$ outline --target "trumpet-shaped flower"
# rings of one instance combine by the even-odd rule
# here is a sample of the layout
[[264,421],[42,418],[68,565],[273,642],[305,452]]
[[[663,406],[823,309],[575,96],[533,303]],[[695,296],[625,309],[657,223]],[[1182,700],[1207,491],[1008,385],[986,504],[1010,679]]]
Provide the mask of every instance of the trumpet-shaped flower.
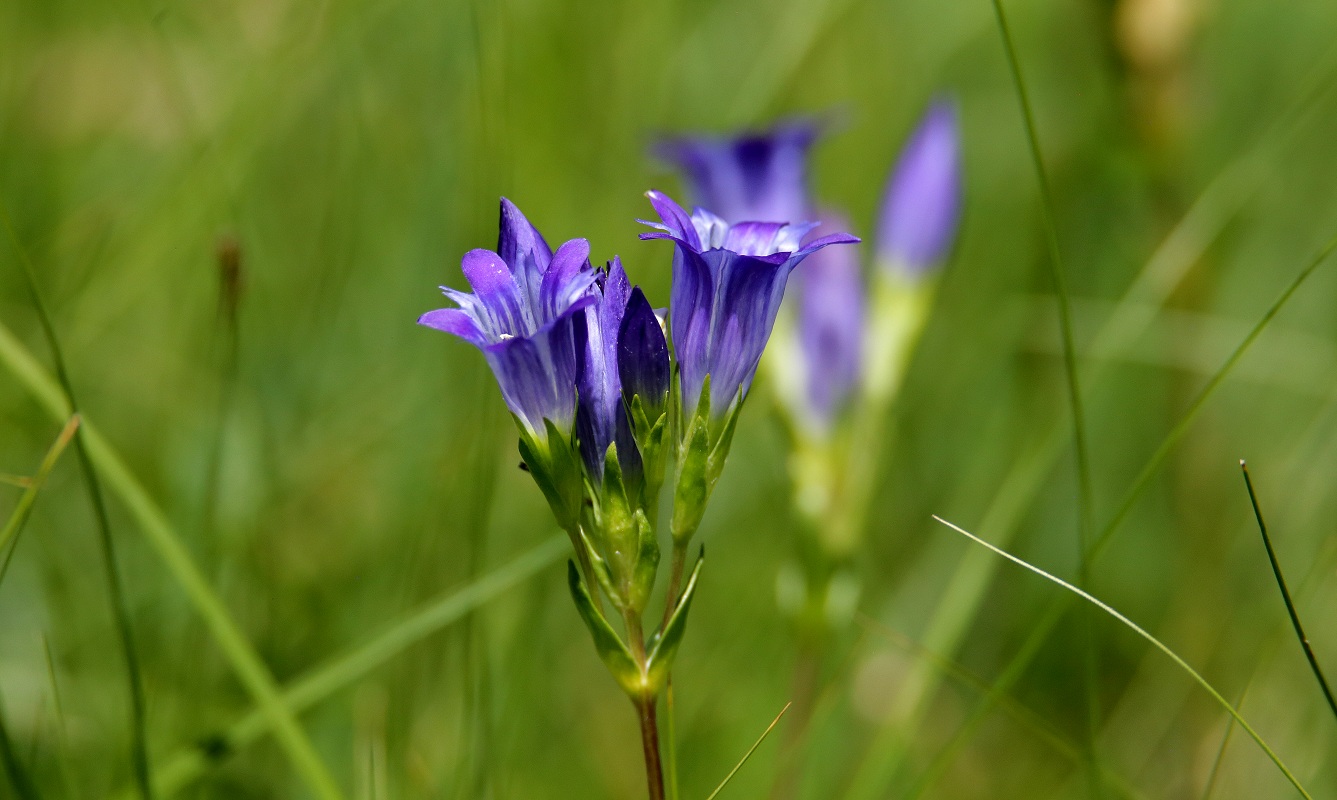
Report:
[[808,120],[788,120],[761,132],[732,137],[686,137],[667,140],[657,147],[658,152],[677,166],[687,179],[692,196],[699,205],[710,209],[729,222],[766,221],[797,223],[811,219],[807,174],[807,153],[818,136],[819,126]]
[[841,232],[801,244],[815,224],[792,225],[781,222],[744,222],[732,225],[700,207],[690,216],[667,196],[653,191],[647,194],[661,222],[641,221],[658,230],[641,234],[642,239],[670,239],[675,245],[670,312],[671,336],[680,371],[682,408],[687,416],[695,413],[707,375],[710,379],[710,417],[720,419],[732,406],[736,397],[747,392],[772,330],[790,272],[808,256],[829,245],[858,242],[858,238]]
[[932,104],[904,147],[889,179],[879,214],[876,245],[878,261],[886,267],[916,278],[941,262],[952,245],[959,220],[961,203],[961,144],[957,108],[951,100],[939,99]]
[[584,368],[588,338],[585,309],[598,302],[597,273],[589,264],[589,243],[581,238],[563,243],[555,253],[514,204],[502,198],[498,252],[475,248],[464,256],[461,267],[474,293],[442,287],[442,291],[459,307],[431,311],[418,318],[420,324],[456,335],[481,349],[492,369],[508,406],[531,439],[547,442],[546,420],[569,435],[576,419],[577,381]]

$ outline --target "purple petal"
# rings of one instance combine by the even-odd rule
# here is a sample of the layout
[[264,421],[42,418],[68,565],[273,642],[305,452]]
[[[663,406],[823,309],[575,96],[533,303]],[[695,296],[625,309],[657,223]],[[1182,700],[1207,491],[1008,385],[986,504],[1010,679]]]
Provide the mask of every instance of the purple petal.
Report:
[[701,243],[692,219],[679,205],[666,195],[654,190],[645,193],[655,210],[659,215],[662,221],[662,229],[696,249],[701,249]]
[[543,276],[539,304],[543,319],[552,319],[566,310],[582,293],[586,292],[595,280],[594,272],[588,261],[590,249],[588,241],[584,239],[573,239],[561,245],[549,264],[548,270]]
[[960,214],[961,196],[961,147],[957,108],[953,101],[940,99],[933,103],[905,146],[889,181],[879,218],[877,242],[877,257],[880,262],[906,271],[912,275],[920,274],[941,262],[954,240]]
[[440,309],[425,313],[419,317],[418,324],[455,335],[479,347],[489,344],[483,334],[473,320],[465,311],[458,309]]
[[535,262],[543,269],[552,258],[552,250],[539,232],[510,200],[502,197],[501,204],[497,252],[507,264],[514,266],[520,264],[524,255],[528,253],[534,254]]
[[535,320],[522,301],[519,289],[511,273],[498,254],[482,249],[475,249],[466,253],[462,260],[462,271],[473,289],[481,310],[479,320],[492,336],[529,334],[535,327]]

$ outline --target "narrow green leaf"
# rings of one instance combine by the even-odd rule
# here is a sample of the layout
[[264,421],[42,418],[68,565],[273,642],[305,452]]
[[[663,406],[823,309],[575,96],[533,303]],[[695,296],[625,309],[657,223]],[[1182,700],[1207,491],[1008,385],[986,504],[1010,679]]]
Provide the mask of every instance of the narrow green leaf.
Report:
[[674,502],[672,532],[675,542],[685,546],[699,527],[709,495],[709,460],[708,423],[699,417],[693,417],[687,434],[688,438],[680,455],[677,479],[674,491]]
[[571,594],[580,615],[590,632],[597,652],[614,678],[629,696],[638,697],[642,694],[644,681],[637,665],[628,648],[602,615],[597,611],[574,562],[568,560],[568,581]]
[[687,617],[704,560],[704,547],[693,569],[676,608],[664,626],[661,634],[654,638],[647,659],[647,681],[657,695],[667,681],[675,655],[685,631]]

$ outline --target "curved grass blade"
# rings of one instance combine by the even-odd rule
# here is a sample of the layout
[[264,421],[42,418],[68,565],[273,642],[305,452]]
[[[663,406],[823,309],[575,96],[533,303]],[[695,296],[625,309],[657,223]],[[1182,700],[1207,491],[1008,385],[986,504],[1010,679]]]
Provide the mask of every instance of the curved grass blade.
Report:
[[776,717],[772,721],[754,744],[749,749],[723,780],[707,798],[707,800],[714,800],[733,778],[741,768],[749,759],[776,726],[793,703],[788,701]]
[[[76,439],[76,452],[98,528],[98,537],[114,624],[125,662],[130,706],[131,761],[143,800],[152,800],[149,759],[147,746],[145,701],[143,687],[130,618],[105,501],[97,473],[90,460],[85,435]],[[26,249],[16,234],[6,207],[0,202],[0,219],[18,257],[30,296],[50,351],[59,383],[59,389],[68,408],[61,418],[78,415],[78,404],[51,316],[39,290],[34,268]]]
[[[30,515],[38,494],[57,461],[75,434],[79,426],[79,416],[72,415],[42,460],[35,475],[28,480],[28,484],[4,528],[0,530],[0,551],[12,542],[17,548],[17,539]],[[2,582],[15,549],[11,548],[0,566],[0,582]]]
[[1294,630],[1299,640],[1313,674],[1318,682],[1330,709],[1337,717],[1337,702],[1305,632],[1285,580],[1265,524],[1246,463],[1241,459],[1240,465],[1252,506],[1271,566]]
[[[462,588],[454,590],[389,626],[378,636],[308,672],[288,685],[282,692],[281,701],[294,714],[304,711],[350,685],[420,641],[452,624],[509,589],[529,579],[558,560],[567,550],[569,540],[564,533],[551,538],[519,557]],[[155,788],[165,796],[174,794],[196,779],[220,759],[273,731],[272,721],[259,709],[253,709],[219,735],[200,745],[168,757],[155,775]]]
[[994,553],[1065,589],[1113,617],[1167,656],[1186,673],[1229,713],[1238,725],[1252,738],[1298,792],[1308,800],[1313,798],[1292,772],[1259,734],[1215,688],[1181,657],[1158,639],[1112,607],[1085,591],[991,544],[960,527],[935,515],[934,519]]
[[[901,650],[930,664],[943,675],[983,695],[987,694],[993,689],[987,681],[956,661],[933,651],[914,639],[867,616],[860,615],[857,620],[864,628],[882,637]],[[1010,694],[1005,694],[997,700],[999,707],[1018,724],[1074,765],[1087,763],[1088,754],[1078,746],[1069,742],[1064,733]],[[1143,794],[1120,775],[1101,763],[1089,765],[1100,772],[1103,778],[1127,798],[1143,798]],[[926,787],[920,787],[921,780],[905,796],[918,797]]]
[[[91,421],[84,417],[76,444],[85,450],[90,465],[105,479],[110,490],[119,496],[149,543],[201,617],[238,679],[275,727],[279,742],[313,793],[323,800],[335,800],[343,796],[295,717],[283,703],[275,679],[228,612],[226,606],[205,579],[166,516],[109,442],[99,433]],[[62,389],[11,331],[0,324],[0,360],[55,418],[64,421],[72,412]]]
[[[1201,800],[1209,800],[1213,793],[1219,777],[1221,767],[1224,762],[1224,758],[1236,727],[1236,723],[1233,717],[1229,720],[1211,767],[1204,789]],[[1239,698],[1234,704],[1237,709],[1241,708],[1250,684],[1246,684],[1245,688],[1241,693]]]

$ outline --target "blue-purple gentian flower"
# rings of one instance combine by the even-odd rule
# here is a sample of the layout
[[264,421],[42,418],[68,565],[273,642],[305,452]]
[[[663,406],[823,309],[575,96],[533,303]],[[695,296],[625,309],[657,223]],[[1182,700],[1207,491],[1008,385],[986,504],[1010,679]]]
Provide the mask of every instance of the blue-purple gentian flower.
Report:
[[[803,388],[807,409],[816,424],[823,430],[829,429],[859,385],[862,373],[865,330],[865,291],[857,250],[850,248],[831,248],[812,254],[793,280],[797,310],[797,338],[803,362]],[[829,213],[813,234],[822,235],[849,229],[848,220]]]
[[641,234],[642,239],[668,239],[676,243],[669,314],[674,351],[679,365],[683,414],[694,415],[707,374],[710,378],[710,417],[720,419],[733,405],[737,397],[747,392],[772,330],[790,272],[808,256],[829,245],[859,242],[858,238],[841,232],[802,243],[817,223],[745,222],[733,225],[699,207],[690,216],[670,198],[654,190],[647,194],[661,222],[642,222],[659,230]]
[[961,210],[961,143],[957,107],[951,99],[939,98],[933,102],[903,148],[889,179],[878,218],[876,248],[878,262],[909,277],[918,277],[943,262],[954,240]]
[[697,204],[710,210],[728,222],[761,221],[797,223],[813,219],[809,197],[807,161],[808,151],[819,135],[819,126],[811,120],[794,119],[781,122],[765,131],[723,138],[699,136],[670,139],[660,143],[656,149],[659,154],[675,164],[687,180],[691,195]]
[[461,267],[474,292],[470,294],[442,286],[442,291],[459,307],[431,311],[419,317],[419,324],[452,333],[481,349],[495,375],[507,405],[533,440],[547,442],[545,419],[569,436],[576,419],[577,381],[584,370],[588,338],[586,309],[601,301],[596,283],[600,274],[589,263],[589,243],[584,239],[573,239],[561,245],[555,253],[514,204],[502,198],[498,252],[475,248],[464,256]]

